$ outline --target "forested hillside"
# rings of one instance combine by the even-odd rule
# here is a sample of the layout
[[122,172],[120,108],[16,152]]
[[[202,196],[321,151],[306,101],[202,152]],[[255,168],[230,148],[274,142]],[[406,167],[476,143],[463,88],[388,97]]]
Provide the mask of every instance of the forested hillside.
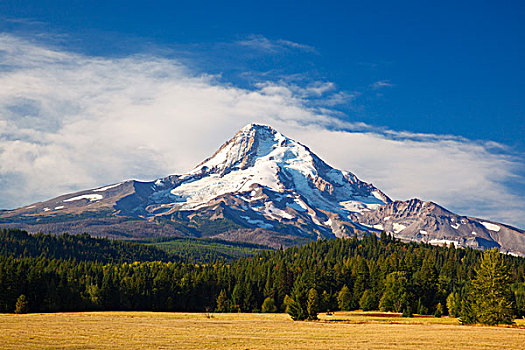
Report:
[[[381,240],[370,234],[360,241],[356,238],[317,241],[304,246],[275,251],[263,252],[256,256],[209,264],[151,261],[142,262],[108,263],[56,259],[43,256],[22,258],[6,256],[0,257],[0,312],[13,312],[19,296],[24,295],[27,309],[34,312],[95,310],[236,311],[263,311],[284,310],[292,297],[296,300],[307,298],[312,288],[318,296],[318,311],[361,308],[366,310],[379,309],[410,313],[433,314],[441,312],[459,315],[468,295],[468,291],[483,252],[471,249],[459,249],[412,243],[402,243],[383,233]],[[515,314],[525,314],[525,294],[524,281],[525,259],[506,255],[502,257],[513,288],[512,300]]]
[[221,261],[228,261],[236,258],[254,255],[260,252],[272,249],[265,246],[241,242],[233,242],[215,239],[199,239],[180,237],[170,237],[136,241],[123,241],[92,237],[88,234],[74,235],[66,234],[56,235],[39,233],[34,235],[29,234],[25,231],[16,229],[0,229],[0,255],[18,257],[44,257],[54,259],[74,259],[78,261],[95,261],[103,263],[113,263],[143,261],[180,261],[202,263]]
[[158,238],[151,240],[139,240],[135,242],[143,243],[167,251],[178,259],[187,262],[206,263],[218,261],[229,261],[237,258],[251,256],[264,251],[273,249],[267,246],[257,244],[242,242],[228,241],[217,239],[169,237],[167,238]]
[[0,255],[4,256],[23,257],[42,257],[52,259],[61,259],[65,260],[74,259],[78,261],[91,261],[103,263],[116,263],[140,261],[172,261],[176,259],[174,255],[155,247],[136,243],[100,238],[94,238],[87,234],[76,235],[64,234],[59,235],[41,234],[30,235],[26,231],[14,229],[0,229]]

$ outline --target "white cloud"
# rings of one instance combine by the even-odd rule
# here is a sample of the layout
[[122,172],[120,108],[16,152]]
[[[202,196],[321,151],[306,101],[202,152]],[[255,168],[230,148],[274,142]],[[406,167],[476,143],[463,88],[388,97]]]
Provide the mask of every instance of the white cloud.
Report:
[[[34,44],[9,35],[1,35],[0,40],[0,207],[15,207],[50,198],[66,192],[104,185],[130,178],[149,179],[187,171],[211,154],[240,128],[251,121],[269,124],[291,137],[297,138],[334,166],[352,171],[361,178],[374,184],[396,199],[416,197],[437,202],[462,214],[476,215],[519,225],[525,213],[523,194],[514,194],[503,182],[524,181],[517,173],[523,170],[522,161],[508,156],[497,144],[476,142],[445,135],[417,134],[380,129],[360,122],[350,123],[335,117],[337,113],[328,109],[314,108],[309,99],[343,99],[352,97],[336,91],[330,82],[313,83],[304,87],[282,83],[263,83],[253,91],[218,82],[213,76],[197,76],[175,60],[149,56],[134,56],[122,58],[104,58],[88,57]],[[498,154],[491,151],[498,146]]]
[[371,84],[370,87],[371,88],[375,90],[376,90],[387,87],[391,87],[394,85],[389,82],[390,81],[384,80],[380,80],[382,81],[377,81]]
[[384,190],[394,199],[405,199],[415,197],[440,204],[460,214],[489,218],[517,225],[523,225],[521,219],[525,211],[525,202],[522,194],[514,193],[505,186],[504,182],[514,177],[522,166],[521,160],[508,156],[492,153],[488,147],[481,143],[452,140],[448,137],[424,139],[418,137],[397,139],[393,139],[379,133],[369,132],[337,132],[325,130],[314,132],[307,129],[296,131],[297,138],[309,143],[313,151],[323,155],[324,159],[330,164],[356,171],[357,175]]
[[275,53],[290,49],[303,51],[315,53],[317,51],[313,47],[306,45],[283,39],[271,40],[261,35],[252,35],[246,39],[237,41],[236,44],[253,49],[263,51],[269,53]]

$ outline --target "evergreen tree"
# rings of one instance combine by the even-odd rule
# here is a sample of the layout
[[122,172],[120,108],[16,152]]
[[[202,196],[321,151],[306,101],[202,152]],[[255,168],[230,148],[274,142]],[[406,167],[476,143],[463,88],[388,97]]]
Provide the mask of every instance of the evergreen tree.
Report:
[[[365,290],[369,287],[370,274],[369,273],[369,268],[366,262],[366,260],[358,256],[355,264],[354,273],[353,271],[354,279],[353,298],[357,304]],[[365,238],[369,238],[371,236],[366,234]]]
[[330,294],[325,290],[323,290],[323,291],[320,298],[320,306],[319,310],[327,312],[332,310],[332,299]]
[[[127,262],[116,257],[127,256],[124,248],[110,254],[110,250],[121,245],[109,241],[65,235],[55,242],[53,237],[46,235],[34,240],[33,248],[27,247],[27,254],[17,250],[28,234],[10,232],[0,243],[0,312],[13,312],[18,298],[24,294],[32,312],[84,311],[89,310],[143,310],[201,312],[208,308],[249,312],[260,310],[266,298],[273,296],[275,305],[292,310],[295,319],[308,319],[308,300],[310,288],[314,287],[320,292],[317,311],[337,309],[338,303],[344,311],[359,306],[364,309],[377,309],[381,298],[381,308],[410,314],[412,310],[425,314],[434,313],[437,303],[445,304],[445,298],[451,315],[459,316],[463,323],[477,322],[479,308],[476,303],[487,296],[473,298],[475,290],[472,284],[482,252],[471,249],[459,249],[412,243],[403,243],[386,235],[380,242],[370,235],[361,240],[353,239],[322,240],[280,251],[264,252],[253,258],[241,258],[230,262],[218,261],[212,264],[196,264],[192,261],[185,262],[141,261]],[[506,255],[499,255],[507,267],[508,277],[505,300],[515,302],[517,314],[525,312],[525,259]],[[88,246],[102,245],[95,256],[105,258],[98,262],[84,256]],[[65,258],[48,258],[59,255],[62,242],[67,247],[86,243],[85,248],[69,250]],[[421,294],[423,290],[434,291],[435,295],[428,298]],[[38,250],[42,247],[51,251],[40,256]],[[138,245],[133,247],[138,255],[143,249]],[[417,271],[429,271],[430,278]],[[480,270],[476,278],[480,279],[483,274]],[[436,270],[440,276],[436,284]],[[507,289],[512,282],[512,291]]]
[[378,303],[375,295],[371,290],[367,289],[363,294],[359,302],[360,307],[363,311],[367,311],[374,310],[378,308]]
[[216,301],[217,306],[216,308],[216,312],[230,312],[231,306],[229,301],[225,290],[223,288],[219,294]]
[[524,317],[525,315],[525,284],[521,283],[520,284],[516,284],[513,288],[513,289],[515,304],[516,315],[519,317]]
[[479,322],[484,324],[493,325],[502,323],[509,324],[513,322],[513,308],[511,296],[510,281],[510,275],[501,255],[497,249],[492,249],[484,252],[482,257],[480,266],[476,271],[476,278],[472,281],[473,289],[473,299],[475,302],[473,306],[476,317]]
[[338,306],[340,310],[347,311],[351,310],[352,302],[352,296],[349,289],[346,285],[343,285],[343,286],[339,293],[338,294],[337,298]]
[[318,319],[317,314],[318,314],[319,302],[319,298],[318,293],[315,288],[311,288],[308,293],[307,310],[308,317],[306,318],[309,320],[316,320]]
[[460,320],[461,324],[473,324],[478,322],[476,313],[475,312],[472,306],[475,303],[472,299],[471,293],[467,293],[461,301],[461,305]]
[[232,298],[233,304],[232,306],[235,311],[245,311],[241,309],[244,298],[244,288],[242,284],[241,283],[237,283],[234,288],[232,294]]
[[296,301],[290,297],[287,299],[286,306],[286,312],[291,316],[292,320],[297,321],[305,320],[308,316],[306,311],[301,306],[300,302]]
[[385,290],[379,304],[380,309],[384,311],[388,311],[401,312],[407,308],[409,300],[408,299],[408,280],[405,272],[394,272],[387,275],[385,285]]
[[455,292],[451,292],[453,293],[450,293],[446,300],[446,303],[449,316],[454,317],[458,317],[460,316],[461,306],[461,299],[459,293]]
[[434,257],[429,252],[425,258],[419,271],[415,272],[413,280],[416,294],[420,298],[422,303],[428,311],[422,309],[418,310],[418,313],[425,314],[432,311],[436,303],[438,294],[438,281],[437,272],[434,265],[435,264]]
[[307,277],[303,274],[296,279],[292,292],[292,295],[288,302],[286,312],[289,313],[293,320],[305,320],[309,318],[309,314],[307,309],[308,305],[309,290],[308,288]]
[[265,297],[269,297],[274,298],[274,294],[273,283],[270,269],[269,267],[266,276],[266,281],[263,293]]

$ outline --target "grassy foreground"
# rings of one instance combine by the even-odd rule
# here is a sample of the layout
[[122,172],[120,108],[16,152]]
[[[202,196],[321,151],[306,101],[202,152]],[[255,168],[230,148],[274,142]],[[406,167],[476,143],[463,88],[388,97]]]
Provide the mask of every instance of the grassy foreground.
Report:
[[392,314],[353,312],[337,313],[331,316],[320,315],[322,322],[292,322],[287,314],[211,314],[211,319],[205,314],[134,312],[83,312],[79,313],[36,314],[21,315],[0,314],[0,345],[4,349],[267,349],[390,349],[523,349],[525,342],[525,323],[521,319],[516,327],[459,326],[457,319],[418,317],[408,319]]

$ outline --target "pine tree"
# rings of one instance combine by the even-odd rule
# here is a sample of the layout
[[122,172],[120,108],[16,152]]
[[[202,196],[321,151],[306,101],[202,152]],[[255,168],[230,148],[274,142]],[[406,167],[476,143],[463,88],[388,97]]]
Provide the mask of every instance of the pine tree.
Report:
[[[434,266],[434,258],[429,252],[425,258],[419,271],[415,272],[413,278],[413,282],[415,286],[417,294],[421,300],[421,302],[425,309],[431,311],[436,306],[436,298],[438,294],[438,279],[437,272]],[[417,312],[423,311],[423,308]]]
[[454,317],[459,317],[461,309],[461,299],[458,292],[453,292],[447,297],[446,302],[447,307],[449,316]]
[[307,310],[308,315],[307,319],[310,320],[316,320],[318,319],[317,314],[318,314],[319,302],[319,298],[318,293],[315,288],[311,288],[308,293]]
[[[104,310],[202,311],[207,307],[211,310],[215,305],[224,310],[254,312],[261,309],[265,299],[272,296],[278,307],[289,305],[294,318],[308,319],[308,298],[311,287],[315,287],[319,293],[318,312],[337,308],[338,301],[342,309],[354,309],[358,303],[363,309],[370,308],[368,301],[380,302],[383,309],[398,310],[407,315],[414,313],[433,314],[439,302],[445,308],[445,301],[451,316],[459,316],[462,323],[477,322],[483,312],[492,309],[478,304],[488,302],[490,293],[475,288],[473,281],[477,270],[479,282],[484,275],[479,259],[483,253],[472,249],[455,249],[451,247],[437,247],[416,243],[404,244],[386,235],[378,242],[372,235],[360,240],[332,240],[320,241],[282,251],[263,253],[256,258],[241,258],[233,261],[208,264],[196,264],[184,262],[157,262],[149,261],[121,262],[113,253],[99,262],[86,259],[76,251],[65,254],[61,242],[76,242],[76,236],[65,236],[51,245],[45,244],[42,257],[23,257],[25,247],[18,251],[5,246],[11,244],[12,239],[1,239],[4,231],[0,230],[0,312],[13,312],[21,292],[31,291],[31,295],[26,294],[31,312],[44,312]],[[525,258],[498,255],[507,265],[505,272],[512,280],[512,291],[508,288],[509,282],[496,282],[497,287],[506,286],[504,292],[506,302],[495,306],[508,313],[511,300],[515,305],[517,315],[525,315]],[[29,254],[37,254],[39,247],[27,248]],[[360,271],[366,275],[365,266],[370,271],[366,279],[359,277]],[[49,259],[48,255],[68,258]],[[45,240],[54,241],[53,237],[45,235]],[[430,291],[428,299],[423,291]],[[51,247],[57,251],[44,250]],[[476,282],[482,286],[486,283]]]
[[472,324],[477,323],[477,317],[475,312],[472,306],[474,303],[471,293],[466,293],[462,300],[461,301],[461,305],[460,320],[461,324]]
[[[364,292],[369,286],[370,275],[369,272],[369,268],[365,260],[358,256],[356,262],[354,266],[354,282],[353,295],[355,300],[358,302]],[[369,237],[368,235],[364,237]]]
[[308,317],[306,313],[301,306],[300,302],[296,301],[290,297],[286,298],[288,299],[285,298],[286,302],[286,312],[291,316],[292,320],[297,321],[304,320]]
[[273,282],[271,276],[271,271],[269,267],[266,276],[266,281],[263,292],[265,297],[269,297],[274,298],[274,294],[275,294],[273,287]]
[[244,291],[243,284],[241,283],[237,283],[234,287],[232,294],[233,308],[234,309],[240,312],[244,295]]
[[296,280],[292,291],[292,295],[289,299],[287,305],[286,312],[290,314],[290,315],[294,321],[299,320],[306,320],[309,316],[307,308],[308,304],[309,291],[308,286],[308,279],[306,275],[300,275]]
[[352,298],[352,296],[349,289],[346,285],[344,285],[338,294],[337,298],[338,306],[340,310],[347,311],[351,310]]
[[385,290],[379,304],[380,309],[384,311],[388,311],[401,312],[407,308],[408,304],[408,280],[405,272],[394,272],[387,275],[385,283]]
[[217,305],[216,310],[216,312],[229,312],[231,308],[230,303],[227,297],[226,291],[223,288],[219,294],[216,301]]
[[525,283],[521,283],[516,285],[515,285],[513,289],[515,304],[516,312],[518,317],[522,317],[525,316]]
[[473,307],[478,322],[490,325],[494,325],[502,323],[509,324],[513,322],[513,307],[511,299],[510,279],[510,275],[501,255],[497,249],[492,249],[484,252],[482,257],[480,266],[476,271],[476,278],[472,281],[473,291],[473,298],[474,302]]
[[359,302],[360,308],[364,311],[376,310],[378,307],[378,305],[375,294],[370,290],[368,288],[363,294]]
[[331,311],[332,308],[331,303],[331,295],[325,290],[323,290],[323,291],[320,298],[320,311],[324,311],[328,312]]

